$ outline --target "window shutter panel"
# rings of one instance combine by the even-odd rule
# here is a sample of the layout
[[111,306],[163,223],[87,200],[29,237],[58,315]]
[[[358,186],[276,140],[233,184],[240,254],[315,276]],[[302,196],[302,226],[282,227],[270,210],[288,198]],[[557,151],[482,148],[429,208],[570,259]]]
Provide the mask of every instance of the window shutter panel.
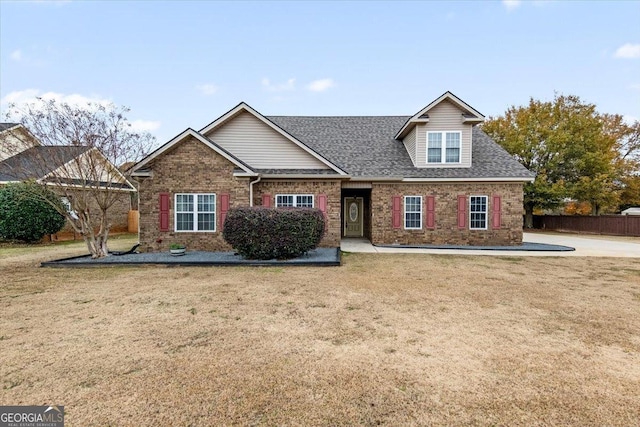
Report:
[[392,227],[395,229],[401,228],[402,219],[401,202],[401,196],[392,196]]
[[271,195],[269,194],[263,194],[262,197],[262,206],[265,207],[271,207]]
[[429,229],[435,229],[435,196],[426,196],[426,227]]
[[169,193],[159,193],[159,220],[160,224],[159,225],[160,231],[169,231],[169,223],[170,201],[170,197]]
[[459,195],[458,198],[458,211],[457,209],[458,227],[460,229],[465,229],[467,221],[467,197],[464,195]]
[[492,229],[501,229],[501,196],[494,194],[492,202]]
[[322,194],[318,195],[318,207],[322,212],[326,219],[327,213],[327,195],[325,194]]
[[226,218],[226,216],[230,206],[230,194],[226,193],[220,195],[220,231],[222,231],[224,227],[224,222]]

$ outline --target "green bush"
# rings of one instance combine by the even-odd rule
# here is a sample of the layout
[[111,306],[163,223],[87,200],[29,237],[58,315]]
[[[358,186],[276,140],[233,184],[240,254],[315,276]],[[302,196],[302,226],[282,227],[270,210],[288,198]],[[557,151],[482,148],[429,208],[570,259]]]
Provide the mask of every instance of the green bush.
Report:
[[65,225],[65,218],[51,203],[57,204],[59,209],[64,209],[59,197],[49,190],[35,183],[16,183],[0,188],[0,238],[7,240],[19,240],[27,242],[36,242],[46,235],[58,232]]
[[247,259],[287,259],[301,256],[318,245],[324,234],[325,228],[324,215],[319,209],[303,208],[282,208],[242,207],[229,210],[224,224],[223,237],[240,255]]

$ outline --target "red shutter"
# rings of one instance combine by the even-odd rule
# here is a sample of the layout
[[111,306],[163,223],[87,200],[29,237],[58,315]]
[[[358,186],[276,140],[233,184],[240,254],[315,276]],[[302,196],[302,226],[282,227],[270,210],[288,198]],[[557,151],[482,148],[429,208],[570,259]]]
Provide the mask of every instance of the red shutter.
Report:
[[224,222],[226,218],[226,216],[230,206],[230,195],[227,193],[220,195],[220,231],[222,231],[224,227]]
[[401,196],[392,196],[392,227],[395,229],[401,228],[402,219],[401,200]]
[[492,202],[492,229],[501,229],[501,196],[495,195],[494,194]]
[[465,229],[467,221],[467,197],[464,195],[458,195],[458,207],[457,211],[458,227],[460,229]]
[[435,196],[426,196],[426,227],[429,229],[435,229]]
[[170,202],[170,197],[169,193],[159,193],[159,206],[160,214],[159,212],[160,231],[169,231],[169,224]]
[[269,194],[263,194],[262,197],[262,206],[265,207],[271,207],[271,195]]
[[326,219],[327,211],[327,195],[325,194],[322,194],[318,195],[318,208],[322,211]]

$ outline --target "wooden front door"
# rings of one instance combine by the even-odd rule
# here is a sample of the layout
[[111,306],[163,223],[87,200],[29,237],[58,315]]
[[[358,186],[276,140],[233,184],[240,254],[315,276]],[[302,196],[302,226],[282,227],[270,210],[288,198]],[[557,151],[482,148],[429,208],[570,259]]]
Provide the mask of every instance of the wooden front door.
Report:
[[345,197],[343,205],[344,207],[344,237],[363,237],[363,198],[359,197]]

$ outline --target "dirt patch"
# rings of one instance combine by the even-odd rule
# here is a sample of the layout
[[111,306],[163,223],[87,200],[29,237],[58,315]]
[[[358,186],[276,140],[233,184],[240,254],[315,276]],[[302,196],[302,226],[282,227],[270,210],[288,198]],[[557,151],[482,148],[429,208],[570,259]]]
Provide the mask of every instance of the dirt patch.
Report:
[[33,266],[59,251],[4,256],[0,261],[0,355],[0,401],[4,404],[65,404],[69,425],[361,425],[634,425],[640,417],[640,278],[636,262],[627,259],[482,257],[421,255],[345,254],[341,268],[167,268],[157,267],[78,270],[39,269]]

